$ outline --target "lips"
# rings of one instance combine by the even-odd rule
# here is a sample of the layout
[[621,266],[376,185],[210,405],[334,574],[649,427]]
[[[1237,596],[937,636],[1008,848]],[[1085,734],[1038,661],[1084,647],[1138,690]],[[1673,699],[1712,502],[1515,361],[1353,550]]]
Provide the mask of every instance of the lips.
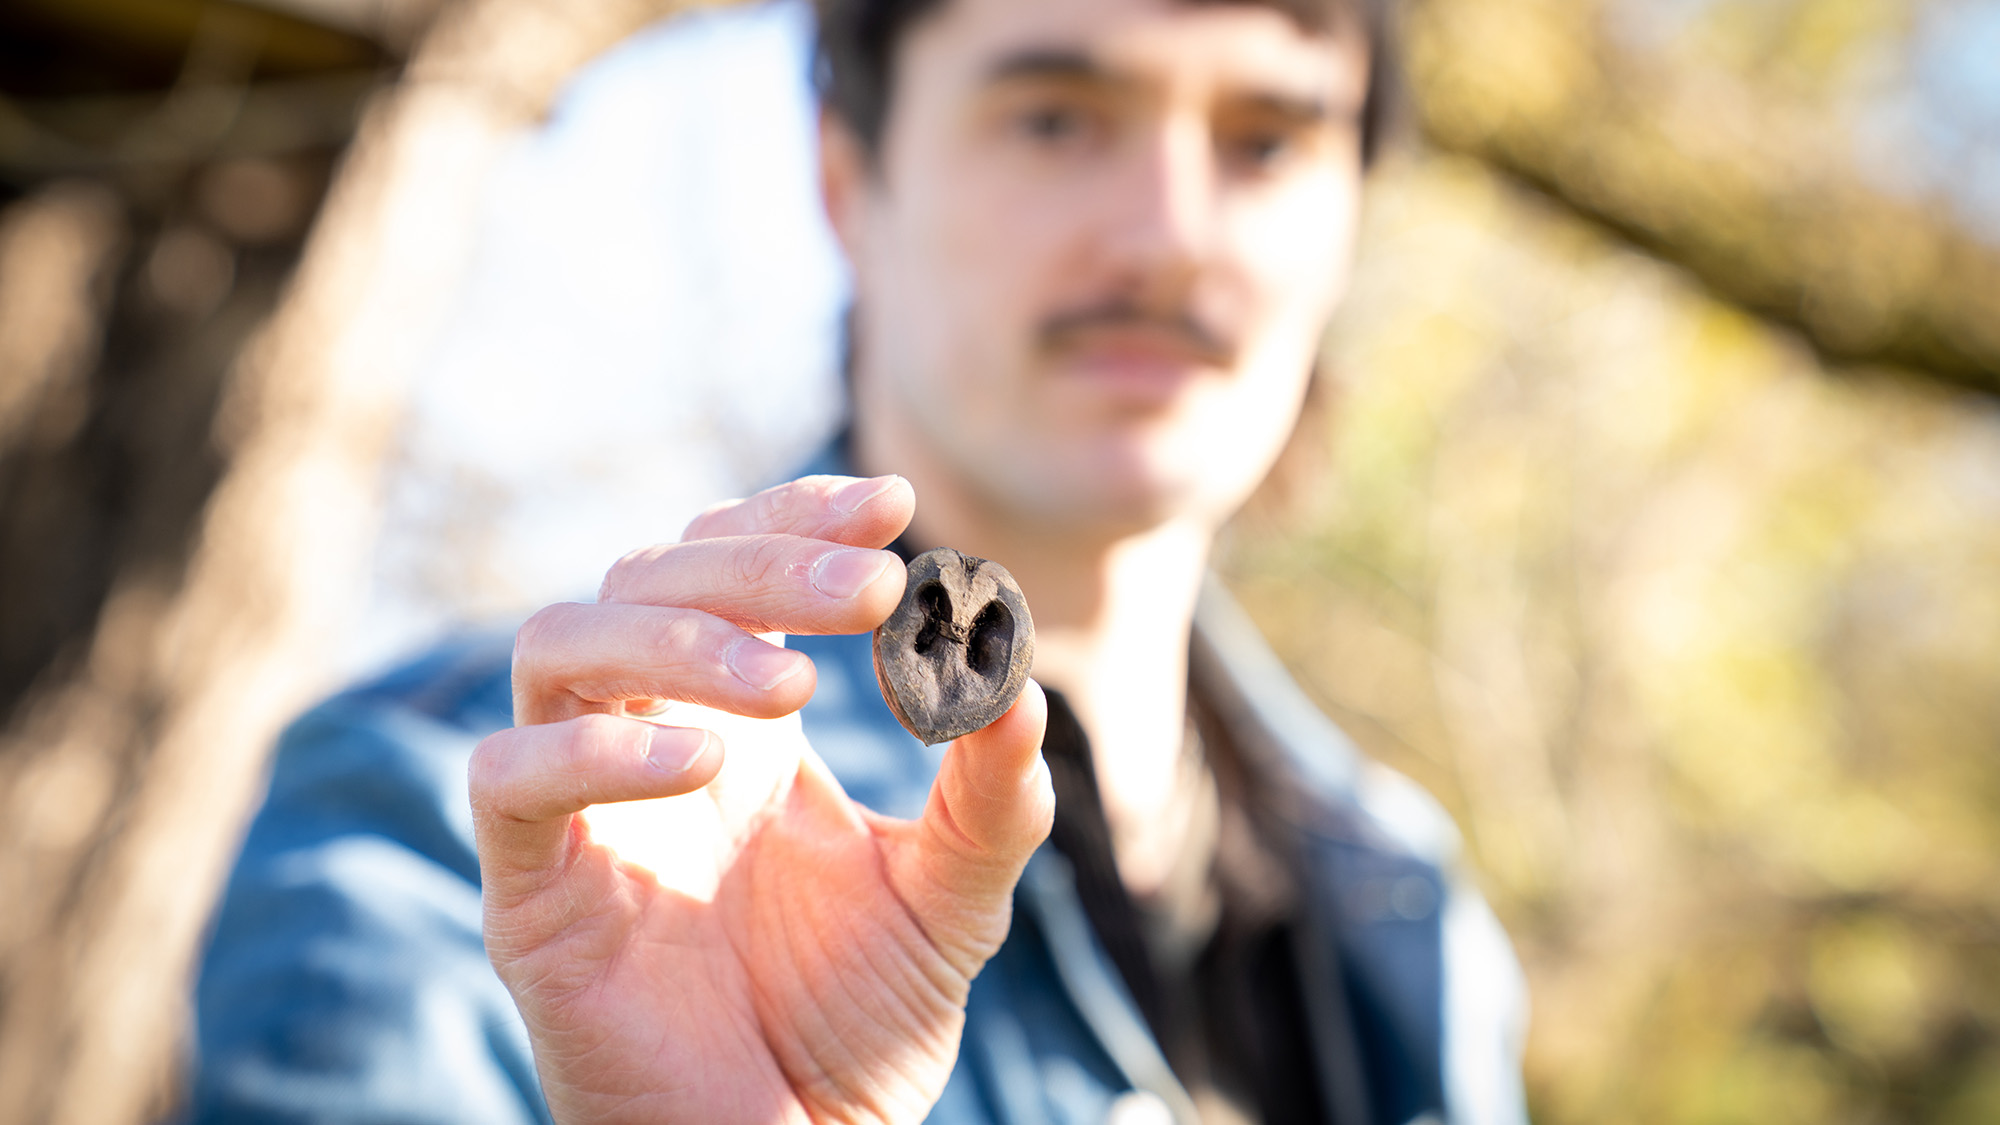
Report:
[[1178,401],[1193,382],[1223,371],[1211,354],[1167,333],[1120,329],[1082,333],[1070,341],[1054,357],[1054,367],[1061,377],[1110,400],[1115,407],[1145,410],[1157,409]]
[[1220,366],[1228,362],[1226,355],[1181,331],[1158,325],[1091,328],[1071,334],[1064,350],[1075,356],[1108,362],[1200,367]]

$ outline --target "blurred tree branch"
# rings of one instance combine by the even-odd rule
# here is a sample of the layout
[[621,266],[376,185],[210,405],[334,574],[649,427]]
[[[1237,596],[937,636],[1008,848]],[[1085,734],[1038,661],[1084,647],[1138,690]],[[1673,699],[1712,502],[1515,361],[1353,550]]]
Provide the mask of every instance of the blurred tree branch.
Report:
[[1972,240],[1941,207],[1891,198],[1861,183],[1845,133],[1831,116],[1722,75],[1659,66],[1617,45],[1600,29],[1600,5],[1582,0],[1424,0],[1409,11],[1409,67],[1422,129],[1437,145],[1484,160],[1693,273],[1717,294],[1777,323],[1795,326],[1830,360],[1903,365],[1991,393],[2000,391],[2000,250]]
[[[32,185],[53,177],[113,174],[143,165],[183,165],[195,159],[233,159],[270,157],[340,145],[355,133],[357,113],[383,79],[370,71],[254,83],[190,107],[195,111],[176,114],[173,99],[147,94],[115,94],[27,102],[0,96],[0,180]],[[72,139],[79,133],[102,132],[116,130],[110,142],[93,144]],[[162,128],[175,117],[203,119],[195,129]]]

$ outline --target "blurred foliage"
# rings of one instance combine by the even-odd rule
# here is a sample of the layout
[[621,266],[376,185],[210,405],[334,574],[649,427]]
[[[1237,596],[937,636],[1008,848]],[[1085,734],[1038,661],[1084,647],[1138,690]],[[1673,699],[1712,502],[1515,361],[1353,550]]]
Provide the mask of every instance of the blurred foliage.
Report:
[[2000,1112],[2000,583],[2000,411],[1990,399],[1883,372],[1828,373],[1810,348],[1476,161],[1433,155],[1395,163],[1377,175],[1355,292],[1331,337],[1330,473],[1283,512],[1242,521],[1223,560],[1225,573],[1310,690],[1374,753],[1437,792],[1465,829],[1472,858],[1523,955],[1535,1003],[1528,1076],[1539,1123],[1992,1122]]
[[2000,583],[2000,405],[1929,380],[2000,389],[2000,65],[1976,46],[2000,35],[2000,7],[1971,0],[1424,0],[1410,9],[1411,81],[1425,135],[1460,156],[1417,156],[1378,175],[1355,294],[1332,337],[1331,473],[1280,518],[1261,510],[1240,526],[1224,565],[1252,611],[1320,698],[1374,753],[1439,793],[1465,829],[1472,857],[1525,959],[1535,1004],[1528,1068],[1538,1122],[1763,1123],[2000,1121]]
[[[2000,391],[2000,6],[1968,0],[1419,0],[1409,8],[1409,72],[1425,134],[1444,147],[1477,156],[1694,272],[1716,293],[1767,318],[1798,326],[1821,353],[1843,360],[1911,365],[1918,373]],[[1969,229],[1996,232],[1989,242],[1968,236]]]

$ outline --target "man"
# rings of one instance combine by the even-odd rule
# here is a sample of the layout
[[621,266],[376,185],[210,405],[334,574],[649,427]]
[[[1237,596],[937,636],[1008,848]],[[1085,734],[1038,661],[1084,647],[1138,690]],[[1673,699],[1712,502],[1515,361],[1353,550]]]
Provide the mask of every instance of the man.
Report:
[[[636,552],[611,569],[596,604],[550,606],[520,630],[511,661],[512,726],[483,738],[469,763],[485,946],[527,1030],[462,959],[467,936],[409,906],[470,878],[463,824],[437,800],[472,734],[499,726],[497,665],[480,652],[449,651],[311,715],[292,736],[219,923],[202,990],[205,1066],[195,1085],[198,1114],[495,1121],[546,1105],[558,1121],[1137,1121],[1518,1121],[1509,957],[1487,914],[1443,871],[1448,828],[1403,786],[1365,768],[1296,694],[1203,578],[1214,535],[1268,473],[1297,421],[1321,330],[1342,294],[1375,89],[1369,14],[1353,3],[1179,4],[1158,0],[906,0],[825,7],[822,188],[855,277],[852,430],[814,474],[701,515],[679,543]],[[894,726],[869,674],[867,637],[903,593],[894,547],[946,545],[1006,564],[1021,582],[1038,625],[1037,680],[1007,715],[932,756]],[[432,859],[408,886],[353,890],[346,854],[387,847]],[[294,927],[312,971],[288,976],[259,928]]]

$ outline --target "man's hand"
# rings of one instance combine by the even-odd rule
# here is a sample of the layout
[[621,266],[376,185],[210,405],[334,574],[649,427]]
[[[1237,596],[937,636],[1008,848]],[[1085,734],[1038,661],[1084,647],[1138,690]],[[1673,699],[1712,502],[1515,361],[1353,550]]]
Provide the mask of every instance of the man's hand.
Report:
[[526,1019],[546,1096],[557,1120],[673,1122],[919,1121],[938,1095],[955,1061],[969,983],[1007,934],[1014,883],[1050,825],[1054,802],[1039,751],[1047,704],[1035,685],[997,722],[952,744],[920,820],[894,821],[853,804],[805,742],[795,715],[816,684],[811,660],[751,634],[861,632],[883,622],[902,595],[905,568],[883,548],[909,523],[915,498],[902,478],[807,478],[703,513],[678,543],[631,554],[610,571],[597,604],[548,607],[521,629],[514,658],[515,727],[484,740],[471,761],[471,792],[484,890],[486,948]]

